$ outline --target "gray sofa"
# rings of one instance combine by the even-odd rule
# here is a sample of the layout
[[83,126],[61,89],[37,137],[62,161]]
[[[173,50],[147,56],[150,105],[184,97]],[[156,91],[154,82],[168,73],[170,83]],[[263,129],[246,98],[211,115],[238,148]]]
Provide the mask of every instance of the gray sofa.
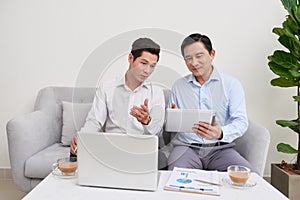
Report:
[[[51,165],[59,158],[69,156],[69,147],[61,145],[62,123],[62,101],[77,103],[91,103],[93,100],[95,88],[53,87],[47,87],[40,90],[35,102],[34,111],[28,114],[11,119],[6,125],[10,160],[13,178],[17,187],[24,192],[28,192],[32,189],[51,172]],[[250,121],[248,130],[243,136],[236,141],[236,148],[253,166],[262,176],[263,174],[270,140],[270,136],[268,130],[255,122]],[[172,136],[165,132],[160,139],[161,156],[160,165],[162,167],[166,166],[166,159],[170,145],[164,147],[170,140]],[[169,91],[165,90],[165,97],[167,102]]]

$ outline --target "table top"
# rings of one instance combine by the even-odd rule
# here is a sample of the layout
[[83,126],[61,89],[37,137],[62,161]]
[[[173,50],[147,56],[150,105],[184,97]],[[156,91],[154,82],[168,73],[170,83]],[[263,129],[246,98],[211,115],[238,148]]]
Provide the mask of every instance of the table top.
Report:
[[[289,199],[261,177],[254,173],[251,174],[249,181],[253,181],[257,183],[254,187],[243,189],[234,188],[227,184],[223,184],[220,189],[221,195],[219,196],[215,196],[191,193],[168,191],[164,190],[163,188],[171,174],[171,171],[159,171],[159,182],[157,190],[155,192],[149,191],[144,191],[130,190],[107,188],[79,186],[77,183],[77,178],[69,179],[63,179],[50,174],[37,186],[22,199],[25,200],[33,200],[68,199],[77,200],[87,199],[91,200],[95,199],[116,200],[156,200],[162,199],[163,200],[177,200],[210,199],[228,199],[232,200],[234,199],[253,200],[254,198],[278,200],[281,199]],[[226,179],[228,175],[224,172],[215,172],[219,174],[220,180]]]

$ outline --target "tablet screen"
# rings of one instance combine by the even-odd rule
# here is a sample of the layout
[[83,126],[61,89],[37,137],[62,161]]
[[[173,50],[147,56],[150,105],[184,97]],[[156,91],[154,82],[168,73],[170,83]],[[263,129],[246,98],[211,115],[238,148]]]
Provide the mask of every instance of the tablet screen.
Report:
[[212,124],[216,113],[217,112],[213,110],[209,110],[189,109],[166,109],[166,122],[165,129],[166,131],[175,132],[193,132],[192,129],[195,123],[198,123],[199,121],[206,122]]

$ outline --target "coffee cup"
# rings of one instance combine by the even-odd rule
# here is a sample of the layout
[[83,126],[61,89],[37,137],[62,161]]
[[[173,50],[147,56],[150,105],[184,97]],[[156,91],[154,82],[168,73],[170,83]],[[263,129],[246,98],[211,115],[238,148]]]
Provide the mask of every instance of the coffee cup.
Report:
[[54,170],[59,169],[61,171],[62,175],[75,175],[75,173],[77,169],[77,157],[68,157],[64,158],[61,158],[57,160],[57,162],[52,165],[52,169]]
[[246,184],[246,183],[249,178],[251,170],[248,168],[244,166],[234,165],[232,165],[227,168],[227,170],[228,174],[230,178],[230,179],[234,185],[242,186],[242,185]]

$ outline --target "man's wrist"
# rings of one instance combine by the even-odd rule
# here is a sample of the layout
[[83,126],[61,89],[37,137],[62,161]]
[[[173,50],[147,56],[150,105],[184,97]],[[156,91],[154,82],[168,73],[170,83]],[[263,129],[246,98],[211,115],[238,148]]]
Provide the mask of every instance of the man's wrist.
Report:
[[220,141],[223,137],[223,131],[221,129],[221,133],[219,138],[218,138]]
[[148,118],[147,123],[140,122],[144,125],[149,125],[150,121],[151,121],[151,117],[149,115],[148,117],[147,120]]

